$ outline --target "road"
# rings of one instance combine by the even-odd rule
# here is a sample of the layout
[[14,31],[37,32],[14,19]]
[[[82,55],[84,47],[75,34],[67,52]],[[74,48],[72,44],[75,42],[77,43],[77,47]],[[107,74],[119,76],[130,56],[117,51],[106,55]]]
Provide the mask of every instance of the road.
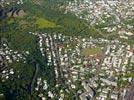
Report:
[[132,83],[128,92],[126,96],[125,100],[134,100],[134,79],[133,79]]
[[34,85],[36,81],[37,76],[39,69],[39,64],[36,63],[35,69],[35,73],[34,73],[30,87],[30,92],[32,92],[34,88]]

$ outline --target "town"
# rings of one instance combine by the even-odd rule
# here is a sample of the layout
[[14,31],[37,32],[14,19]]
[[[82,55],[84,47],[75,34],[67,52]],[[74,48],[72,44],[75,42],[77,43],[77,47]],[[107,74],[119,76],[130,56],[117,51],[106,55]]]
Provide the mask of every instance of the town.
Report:
[[[134,62],[134,50],[132,46],[130,45],[122,44],[120,41],[116,40],[109,40],[101,38],[97,39],[91,38],[93,37],[88,38],[74,37],[65,36],[62,34],[55,34],[51,35],[46,33],[42,34],[43,33],[37,33],[29,32],[29,34],[31,34],[36,35],[39,39],[39,46],[42,56],[47,56],[48,60],[46,64],[54,66],[56,81],[56,85],[57,89],[60,85],[65,85],[65,87],[69,87],[65,90],[69,92],[69,91],[74,89],[81,99],[81,100],[85,100],[87,98],[97,98],[94,100],[105,100],[108,98],[107,97],[114,100],[120,100],[118,99],[124,100],[124,98],[126,98],[127,93],[129,90],[128,86],[132,83],[133,78],[131,75],[132,71],[133,70],[128,67],[132,67]],[[8,57],[10,56],[18,61],[21,57],[21,59],[26,59],[21,56],[22,54],[15,52],[13,54],[9,51],[14,51],[10,50],[10,48],[8,52],[8,47],[6,44],[2,44],[5,45],[4,52],[1,49],[1,59],[5,54],[6,56],[5,60],[9,63],[10,63],[14,62]],[[47,84],[47,79],[42,81],[41,77],[37,77],[37,86],[35,87],[35,91],[42,91],[39,89],[46,90],[49,86],[49,84]],[[13,69],[12,70],[11,68],[9,72],[4,70],[2,72],[2,80],[4,81],[10,77],[10,74],[14,74]],[[52,91],[48,91],[48,97],[49,95],[51,99],[52,98],[57,95]],[[62,92],[60,95],[60,100],[64,100],[65,94]],[[42,93],[38,93],[41,98],[44,98]],[[28,55],[29,53],[28,51],[23,54]],[[15,57],[16,53],[19,58]],[[78,85],[77,82],[81,82]],[[43,85],[42,89],[40,87]],[[59,91],[63,91],[62,89]]]
[[1,0],[0,3],[0,100],[134,100],[134,30],[134,0]]

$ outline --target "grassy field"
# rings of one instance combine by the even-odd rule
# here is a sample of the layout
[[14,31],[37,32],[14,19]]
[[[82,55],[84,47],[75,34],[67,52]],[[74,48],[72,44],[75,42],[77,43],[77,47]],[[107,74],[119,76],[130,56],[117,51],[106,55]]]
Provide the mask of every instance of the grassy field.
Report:
[[86,48],[82,50],[82,55],[87,56],[95,55],[100,53],[101,52],[101,48],[99,47],[95,47],[97,48]]
[[35,22],[38,26],[40,29],[47,28],[53,28],[57,27],[56,24],[43,18],[37,17],[36,20],[36,22]]
[[12,18],[11,18],[7,20],[7,24],[11,24],[14,23],[14,19]]

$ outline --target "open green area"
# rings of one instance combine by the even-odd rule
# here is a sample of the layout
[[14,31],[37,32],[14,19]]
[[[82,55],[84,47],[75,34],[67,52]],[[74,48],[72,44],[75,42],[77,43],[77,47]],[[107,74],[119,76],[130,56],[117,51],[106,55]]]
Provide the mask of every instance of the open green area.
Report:
[[87,56],[95,55],[101,53],[101,48],[99,47],[95,47],[97,48],[86,48],[82,50],[82,55]]
[[11,17],[7,22],[7,24],[11,24],[15,22],[14,21]]
[[35,22],[38,26],[40,29],[47,28],[55,28],[56,26],[56,24],[55,23],[48,20],[44,18],[38,17],[36,18],[36,22]]

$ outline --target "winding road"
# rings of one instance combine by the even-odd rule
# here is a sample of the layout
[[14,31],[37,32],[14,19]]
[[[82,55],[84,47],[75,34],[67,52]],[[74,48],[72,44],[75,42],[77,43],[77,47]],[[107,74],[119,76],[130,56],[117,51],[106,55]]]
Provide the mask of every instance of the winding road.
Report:
[[35,73],[34,73],[30,87],[30,92],[32,92],[34,88],[34,86],[37,76],[39,69],[39,64],[37,62],[35,68]]

